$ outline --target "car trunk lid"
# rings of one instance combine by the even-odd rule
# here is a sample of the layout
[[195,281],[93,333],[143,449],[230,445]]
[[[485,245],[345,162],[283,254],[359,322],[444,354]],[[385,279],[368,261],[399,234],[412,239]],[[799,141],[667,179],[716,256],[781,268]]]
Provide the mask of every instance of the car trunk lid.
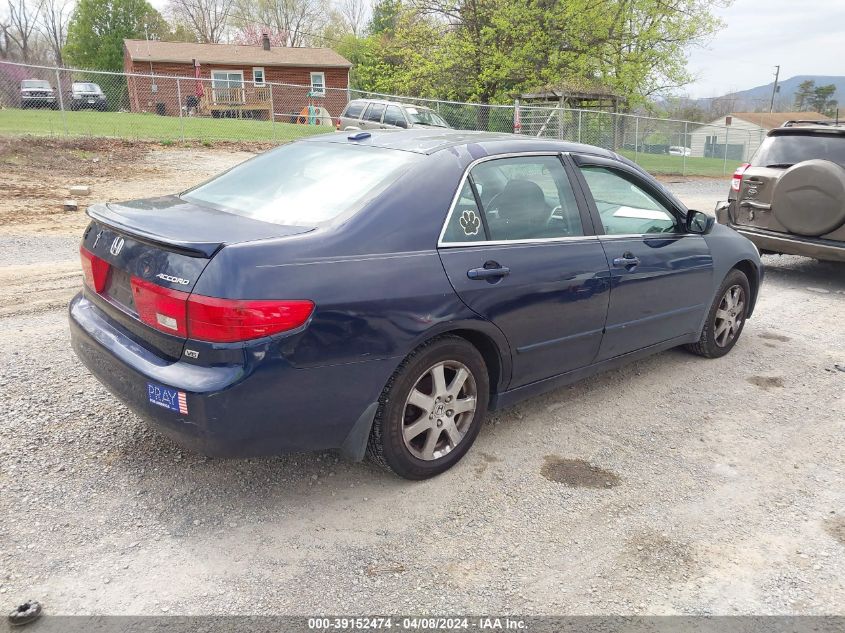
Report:
[[[185,325],[166,312],[167,304],[186,300],[209,262],[219,250],[229,244],[290,236],[310,231],[311,227],[284,226],[250,219],[186,202],[175,196],[117,204],[95,205],[87,209],[92,221],[83,238],[81,251],[88,293],[111,317],[120,322],[139,344],[170,359],[179,359],[187,337]],[[156,305],[165,305],[165,310],[157,310]]]
[[746,168],[742,174],[737,195],[737,202],[734,221],[735,224],[759,228],[768,228],[772,219],[771,213],[774,187],[781,174],[785,171],[785,167],[752,166]]

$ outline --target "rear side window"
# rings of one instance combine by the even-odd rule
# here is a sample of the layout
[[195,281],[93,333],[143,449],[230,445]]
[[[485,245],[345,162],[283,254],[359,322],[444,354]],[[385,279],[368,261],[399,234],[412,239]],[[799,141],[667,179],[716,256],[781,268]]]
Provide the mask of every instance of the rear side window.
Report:
[[824,159],[845,166],[845,134],[839,133],[815,133],[811,134],[782,134],[766,137],[750,163],[754,166],[764,166],[788,167],[801,162],[813,159]]
[[376,122],[380,122],[381,118],[385,108],[385,104],[375,103],[371,103],[367,109],[364,118],[369,121]]
[[355,119],[359,118],[364,109],[366,102],[354,101],[349,103],[347,107],[342,116]]
[[477,205],[467,182],[450,217],[443,239],[443,243],[473,242],[488,239],[492,241],[507,241],[551,239],[584,235],[583,225],[570,182],[558,156],[528,156],[485,161],[473,168],[469,176],[481,200],[482,208]]
[[422,156],[415,153],[371,147],[333,143],[300,142],[290,144],[262,154],[183,194],[183,198],[191,202],[241,216],[282,225],[314,226],[358,209],[367,201],[385,189]]

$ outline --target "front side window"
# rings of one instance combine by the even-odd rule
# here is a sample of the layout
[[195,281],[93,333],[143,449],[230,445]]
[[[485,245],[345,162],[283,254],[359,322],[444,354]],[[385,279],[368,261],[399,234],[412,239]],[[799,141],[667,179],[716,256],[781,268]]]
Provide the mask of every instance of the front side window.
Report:
[[606,235],[636,235],[654,233],[670,233],[679,232],[678,221],[669,209],[651,195],[620,172],[603,167],[593,166],[583,166],[581,170],[597,207]]
[[423,108],[406,106],[405,110],[411,123],[419,125],[426,125],[436,127],[441,127],[448,128],[449,126],[437,113],[427,108]]
[[383,120],[385,124],[406,128],[407,124],[403,115],[399,107],[391,105],[386,108]]
[[385,104],[381,103],[371,103],[365,112],[364,119],[368,121],[375,122],[381,122],[381,118],[383,113],[385,109]]
[[311,80],[311,90],[312,94],[319,95],[325,95],[325,72],[313,72],[310,74]]
[[513,241],[564,238],[584,235],[580,214],[570,182],[558,156],[527,156],[484,161],[471,170],[469,177],[481,201],[482,209],[478,208],[468,183],[463,187],[444,234],[443,242],[468,242],[481,241],[477,234],[485,233],[485,239],[492,241]]
[[185,200],[244,217],[283,225],[315,226],[357,209],[392,183],[422,156],[411,152],[333,143],[301,142],[290,144],[262,154],[183,194]]

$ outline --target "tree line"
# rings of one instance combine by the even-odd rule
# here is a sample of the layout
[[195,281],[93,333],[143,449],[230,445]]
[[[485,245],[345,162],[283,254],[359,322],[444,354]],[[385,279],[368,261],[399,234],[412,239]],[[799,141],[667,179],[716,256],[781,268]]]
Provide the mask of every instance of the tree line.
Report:
[[712,11],[732,0],[377,0],[371,7],[366,0],[170,0],[161,13],[146,0],[60,0],[5,0],[8,6],[0,14],[0,58],[117,71],[123,66],[122,40],[126,38],[221,43],[257,44],[265,32],[274,46],[325,46],[333,48],[353,63],[352,86],[370,91],[495,104],[508,102],[521,93],[546,87],[583,92],[600,91],[618,96],[629,109],[646,104],[651,96],[671,91],[692,81],[685,62],[688,47],[704,43],[722,26]]

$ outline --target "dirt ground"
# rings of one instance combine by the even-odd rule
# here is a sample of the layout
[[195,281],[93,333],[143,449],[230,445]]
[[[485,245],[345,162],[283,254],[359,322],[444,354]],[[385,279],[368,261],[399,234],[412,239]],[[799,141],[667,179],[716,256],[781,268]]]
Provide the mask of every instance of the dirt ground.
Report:
[[[756,313],[730,356],[709,362],[676,349],[493,414],[469,454],[454,470],[428,482],[410,483],[327,453],[247,460],[215,460],[188,453],[151,431],[92,379],[70,351],[64,306],[80,284],[77,249],[85,214],[61,209],[71,184],[90,184],[93,193],[79,202],[145,197],[180,190],[253,155],[244,147],[172,147],[120,142],[0,142],[0,603],[8,609],[28,598],[39,599],[52,614],[394,613],[639,614],[845,614],[845,373],[835,367],[845,364],[845,268],[795,257],[766,257],[767,278]],[[668,179],[668,186],[691,205],[709,211],[725,190],[724,181]]]

